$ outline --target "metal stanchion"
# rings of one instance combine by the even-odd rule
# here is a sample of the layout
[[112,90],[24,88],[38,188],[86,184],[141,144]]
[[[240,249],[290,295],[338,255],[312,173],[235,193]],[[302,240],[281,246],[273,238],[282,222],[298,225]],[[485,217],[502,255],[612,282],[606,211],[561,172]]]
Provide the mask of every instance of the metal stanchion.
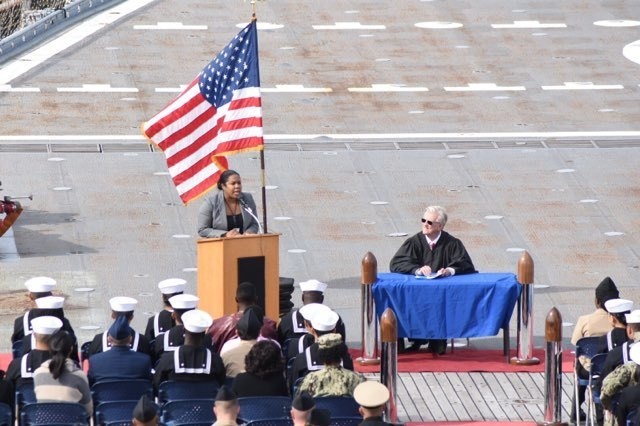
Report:
[[567,425],[561,421],[561,412],[562,406],[561,402],[562,390],[561,380],[562,378],[562,350],[561,346],[562,336],[562,320],[560,312],[554,307],[549,312],[546,318],[545,325],[546,351],[545,349],[545,386],[544,419],[542,422],[537,422],[538,425]]
[[361,365],[375,365],[380,363],[380,359],[378,355],[378,344],[377,321],[372,291],[373,284],[377,281],[377,259],[371,252],[367,252],[362,260],[362,271],[361,275],[362,279],[362,294],[361,298],[362,302],[361,308],[362,326],[362,356],[355,360]]
[[540,363],[539,359],[533,357],[533,294],[534,264],[532,259],[528,252],[524,251],[518,262],[518,281],[522,286],[520,296],[518,300],[517,356],[510,359],[510,364],[527,365],[536,365]]
[[380,324],[382,348],[381,352],[382,354],[381,375],[381,382],[389,389],[390,397],[385,412],[385,421],[393,423],[398,423],[396,394],[397,386],[397,320],[393,311],[388,307],[384,312],[380,319]]

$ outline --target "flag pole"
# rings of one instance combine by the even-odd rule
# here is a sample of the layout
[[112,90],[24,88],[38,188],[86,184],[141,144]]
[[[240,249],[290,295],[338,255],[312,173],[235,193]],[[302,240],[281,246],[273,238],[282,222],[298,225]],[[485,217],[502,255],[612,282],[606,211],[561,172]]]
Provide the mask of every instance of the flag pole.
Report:
[[[265,165],[264,144],[263,140],[263,146],[260,151],[261,185],[261,191],[263,211],[263,232],[268,234],[267,215],[266,190],[266,178]],[[256,11],[256,4],[257,0],[252,0],[250,1],[252,8],[252,15],[251,20],[252,22],[257,20]],[[256,50],[259,56],[258,46],[256,46]],[[256,29],[256,41],[257,39],[257,27]],[[258,68],[258,74],[259,72],[259,66]],[[259,80],[259,73],[258,78]]]

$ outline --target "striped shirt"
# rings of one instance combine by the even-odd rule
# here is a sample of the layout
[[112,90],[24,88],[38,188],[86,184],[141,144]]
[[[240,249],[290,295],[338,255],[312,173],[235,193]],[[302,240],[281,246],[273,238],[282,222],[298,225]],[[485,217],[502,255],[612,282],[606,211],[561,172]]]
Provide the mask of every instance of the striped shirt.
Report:
[[83,404],[89,415],[93,414],[93,405],[89,386],[87,378],[84,372],[71,360],[67,358],[66,363],[66,370],[58,379],[54,379],[49,369],[50,360],[43,362],[40,367],[36,369],[34,376],[34,390],[38,402],[71,402]]

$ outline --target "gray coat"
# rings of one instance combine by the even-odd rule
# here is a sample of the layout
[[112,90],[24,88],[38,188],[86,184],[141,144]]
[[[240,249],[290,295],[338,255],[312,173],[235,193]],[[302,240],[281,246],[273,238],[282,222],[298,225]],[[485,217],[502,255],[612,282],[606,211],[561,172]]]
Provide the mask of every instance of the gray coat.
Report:
[[[218,190],[213,194],[206,198],[199,211],[198,220],[198,234],[202,237],[220,237],[227,232],[227,219],[223,191]],[[243,233],[258,233],[259,227],[257,221],[246,211],[242,208],[243,228]],[[256,204],[251,194],[242,192],[241,195],[246,204],[252,211],[254,215],[257,215]]]

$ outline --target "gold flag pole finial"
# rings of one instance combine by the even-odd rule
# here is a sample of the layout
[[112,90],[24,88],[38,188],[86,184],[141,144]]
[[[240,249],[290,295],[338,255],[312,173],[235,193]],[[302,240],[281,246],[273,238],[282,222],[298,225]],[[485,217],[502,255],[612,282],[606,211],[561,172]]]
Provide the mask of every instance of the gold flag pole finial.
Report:
[[[252,8],[252,20],[255,20],[256,18],[256,5],[257,1],[266,1],[264,0],[250,0],[250,1]],[[246,4],[246,2],[248,0],[244,0]]]

